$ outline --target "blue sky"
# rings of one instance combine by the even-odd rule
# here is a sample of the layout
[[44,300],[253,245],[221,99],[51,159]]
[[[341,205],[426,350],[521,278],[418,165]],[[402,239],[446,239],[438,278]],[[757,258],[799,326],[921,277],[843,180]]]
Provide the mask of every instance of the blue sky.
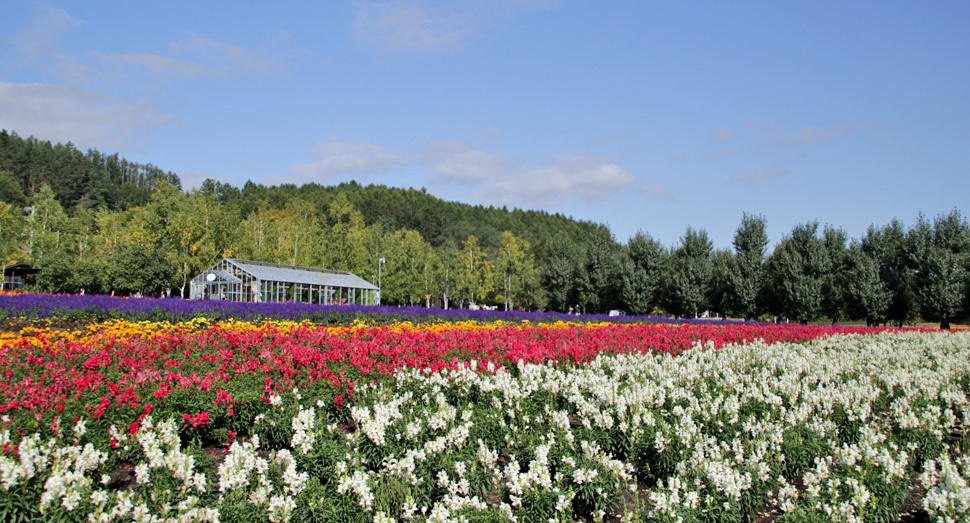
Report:
[[209,177],[240,186],[247,180],[265,184],[349,181],[421,188],[447,200],[550,211],[607,224],[621,243],[641,229],[667,245],[677,244],[688,225],[707,231],[717,247],[728,248],[744,212],[765,215],[773,243],[799,223],[814,220],[844,228],[853,238],[896,217],[909,226],[920,212],[931,217],[958,208],[965,216],[970,186],[970,2],[666,2],[570,0],[365,0],[341,2],[27,2],[8,5],[0,22],[0,128],[99,150],[177,172],[188,189]]

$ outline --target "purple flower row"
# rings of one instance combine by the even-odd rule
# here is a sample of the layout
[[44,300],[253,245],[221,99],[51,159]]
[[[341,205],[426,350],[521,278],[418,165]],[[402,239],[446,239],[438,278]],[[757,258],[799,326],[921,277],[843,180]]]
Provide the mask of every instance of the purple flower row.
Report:
[[649,316],[612,316],[600,314],[572,315],[555,312],[496,311],[461,309],[446,309],[418,307],[344,305],[340,306],[297,303],[247,303],[212,300],[187,300],[176,298],[123,298],[100,295],[25,294],[0,294],[0,314],[10,318],[46,319],[57,318],[80,321],[113,319],[182,321],[198,317],[220,320],[234,319],[242,321],[277,320],[308,321],[316,323],[345,323],[357,318],[367,318],[379,321],[409,320],[416,321],[528,321],[532,322],[575,321],[630,323],[694,323],[710,325],[737,324],[741,322],[718,320],[673,319]]

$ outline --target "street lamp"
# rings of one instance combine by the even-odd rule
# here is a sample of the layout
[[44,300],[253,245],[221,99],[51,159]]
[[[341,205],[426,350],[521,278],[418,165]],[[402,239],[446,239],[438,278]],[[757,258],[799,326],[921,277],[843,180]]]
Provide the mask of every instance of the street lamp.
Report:
[[35,212],[36,210],[35,206],[30,206],[28,207],[24,207],[24,212],[30,212],[31,227],[30,232],[29,249],[28,258],[33,263],[32,252],[34,231],[34,227],[33,225]]
[[378,305],[380,305],[382,300],[381,293],[382,286],[381,283],[381,273],[382,265],[387,261],[383,257],[378,260],[379,261],[378,268]]

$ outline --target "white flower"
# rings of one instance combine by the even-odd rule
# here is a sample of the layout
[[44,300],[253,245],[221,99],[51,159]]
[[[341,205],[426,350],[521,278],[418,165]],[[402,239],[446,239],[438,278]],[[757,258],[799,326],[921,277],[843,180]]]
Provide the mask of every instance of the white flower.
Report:
[[315,436],[314,430],[316,418],[316,410],[312,408],[303,409],[301,405],[297,415],[292,419],[291,424],[293,431],[293,436],[291,442],[291,446],[295,449],[299,450],[304,455],[309,453],[313,447]]

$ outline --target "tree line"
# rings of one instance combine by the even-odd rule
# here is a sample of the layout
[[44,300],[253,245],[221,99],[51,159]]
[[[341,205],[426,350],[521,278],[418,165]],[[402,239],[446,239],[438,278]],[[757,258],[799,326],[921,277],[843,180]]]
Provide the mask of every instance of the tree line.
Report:
[[83,154],[70,146],[0,132],[0,259],[5,265],[23,260],[41,269],[35,287],[50,292],[186,296],[190,279],[224,257],[344,270],[376,283],[379,258],[383,301],[390,304],[460,307],[474,303],[511,309],[606,312],[694,317],[708,313],[736,318],[802,322],[864,320],[869,324],[905,324],[921,319],[946,326],[970,314],[970,228],[958,209],[931,219],[920,215],[908,229],[897,219],[884,226],[871,226],[860,239],[850,238],[844,230],[812,221],[796,225],[770,252],[764,216],[745,213],[729,249],[715,249],[705,230],[688,227],[676,245],[665,246],[641,230],[624,244],[617,241],[606,226],[543,212],[479,206],[443,201],[420,189],[401,189],[353,183],[264,186],[249,181],[241,188],[208,179],[197,189],[182,191],[178,175],[91,150]]

